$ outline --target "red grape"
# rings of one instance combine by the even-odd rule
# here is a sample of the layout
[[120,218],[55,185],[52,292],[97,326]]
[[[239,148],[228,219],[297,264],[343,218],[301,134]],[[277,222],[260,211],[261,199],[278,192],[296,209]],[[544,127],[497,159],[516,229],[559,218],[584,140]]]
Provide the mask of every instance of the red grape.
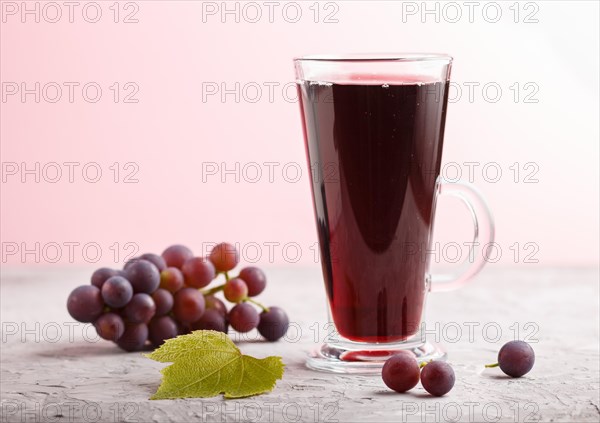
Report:
[[236,304],[229,312],[224,301],[212,294],[205,297],[199,290],[210,284],[218,274],[232,271],[238,264],[241,257],[235,246],[228,243],[220,243],[213,247],[208,257],[194,257],[192,251],[183,245],[174,244],[165,249],[161,255],[146,253],[127,261],[122,271],[104,267],[96,270],[91,277],[91,286],[81,286],[72,291],[67,301],[67,310],[73,318],[82,322],[92,322],[101,338],[113,341],[126,351],[138,351],[149,345],[159,346],[167,339],[196,330],[214,330],[227,333],[230,324],[238,332],[247,332],[257,328],[260,334],[269,341],[276,341],[284,336],[289,326],[289,318],[280,307],[272,307],[260,314],[250,303],[252,297],[259,295],[266,288],[266,275],[260,268],[252,266],[244,267],[237,277],[230,279],[227,273],[225,285],[212,290],[217,291],[222,289],[225,299]]
[[178,335],[185,335],[191,333],[191,323],[183,323],[176,320],[176,321],[178,328]]
[[395,354],[386,361],[382,369],[382,378],[385,384],[391,389],[400,393],[408,391],[417,385],[420,373],[418,364],[414,355],[407,351],[402,351],[396,354]]
[[107,268],[100,268],[95,271],[92,275],[91,280],[91,284],[97,288],[101,288],[105,281],[109,279],[110,277],[118,275],[119,271],[113,269]]
[[194,257],[187,260],[183,265],[182,270],[186,285],[196,288],[201,288],[207,285],[215,278],[216,274],[214,265],[208,260],[202,257]]
[[225,318],[218,310],[214,309],[207,309],[199,320],[191,324],[191,330],[213,330],[225,333],[227,333],[227,323]]
[[177,320],[182,323],[189,323],[197,321],[203,315],[205,308],[205,303],[204,296],[196,289],[187,287],[180,290],[174,295],[174,303],[173,312]]
[[185,261],[193,257],[192,251],[188,248],[182,245],[172,245],[163,251],[162,256],[165,260],[167,267],[175,267],[181,269]]
[[440,361],[434,361],[427,364],[422,368],[420,377],[423,388],[432,395],[437,396],[442,396],[449,392],[453,388],[455,381],[455,375],[453,369],[448,363]]
[[289,319],[286,313],[280,307],[269,307],[268,311],[263,311],[260,315],[260,321],[258,325],[258,331],[265,339],[272,342],[276,341],[285,335],[289,326]]
[[115,308],[123,307],[133,298],[133,288],[128,280],[121,276],[113,276],[106,281],[101,288],[101,292],[104,302],[109,306]]
[[163,257],[156,254],[150,253],[145,253],[140,256],[139,259],[147,260],[148,261],[155,265],[159,271],[160,272],[161,272],[168,267],[167,266],[164,258]]
[[223,291],[225,298],[229,301],[233,303],[239,303],[247,297],[248,292],[248,288],[243,280],[238,278],[234,278],[227,281],[224,287]]
[[225,317],[227,314],[227,308],[225,304],[225,303],[218,298],[213,295],[208,295],[206,296],[205,297],[205,302],[206,310],[208,310],[212,309],[216,310],[220,313]]
[[151,296],[145,293],[137,293],[132,298],[130,302],[125,306],[124,311],[127,320],[132,323],[146,323],[155,315],[156,307],[154,300]]
[[257,327],[260,320],[259,314],[254,307],[247,303],[239,303],[230,310],[229,315],[229,321],[233,329],[241,333],[248,332]]
[[125,330],[122,336],[118,339],[117,344],[119,347],[126,351],[139,351],[145,348],[146,342],[148,338],[148,326],[144,323],[130,323],[125,326]]
[[228,271],[233,269],[238,264],[239,260],[239,255],[236,248],[232,245],[227,243],[222,243],[215,246],[212,250],[210,254],[210,260],[218,271]]
[[160,288],[166,289],[172,293],[176,292],[184,286],[184,278],[183,274],[179,268],[173,267],[168,267],[161,272],[160,277]]
[[253,297],[258,295],[265,289],[266,285],[266,276],[262,270],[257,267],[251,267],[246,267],[242,269],[238,277],[243,280],[246,284],[248,288],[248,296]]
[[105,340],[116,341],[122,336],[125,330],[125,324],[122,319],[118,314],[114,313],[107,313],[102,315],[95,321],[94,325],[99,336]]
[[518,340],[507,342],[501,349],[498,354],[498,362],[501,369],[507,375],[515,378],[523,376],[531,370],[535,361],[535,354],[532,348],[528,343]]
[[152,294],[152,298],[156,306],[155,316],[161,316],[165,315],[171,311],[173,307],[174,303],[174,299],[172,294],[168,291],[164,289],[158,289]]
[[171,317],[167,316],[163,316],[159,317],[156,317],[151,320],[148,326],[149,332],[149,338],[152,344],[156,347],[160,346],[164,341],[175,337],[179,335],[179,330],[177,324]]
[[135,292],[147,293],[149,294],[155,291],[158,287],[160,283],[160,274],[156,266],[147,260],[139,259],[127,266],[125,270],[126,277],[131,284]]
[[104,303],[102,298],[100,289],[92,285],[83,285],[74,289],[69,296],[67,302],[67,309],[69,313],[75,320],[86,323],[92,322],[102,314],[104,307]]

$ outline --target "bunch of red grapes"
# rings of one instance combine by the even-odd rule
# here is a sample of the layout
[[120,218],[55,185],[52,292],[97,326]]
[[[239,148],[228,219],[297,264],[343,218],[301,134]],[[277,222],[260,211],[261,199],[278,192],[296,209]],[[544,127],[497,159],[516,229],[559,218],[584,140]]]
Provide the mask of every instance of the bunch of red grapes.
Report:
[[[114,342],[125,351],[141,351],[151,346],[158,347],[166,340],[196,330],[213,330],[228,333],[229,326],[238,332],[244,333],[256,328],[267,341],[275,341],[284,336],[289,326],[289,318],[280,307],[266,307],[252,298],[260,294],[266,288],[266,277],[263,271],[256,267],[244,267],[235,278],[228,275],[239,263],[239,253],[232,244],[222,243],[215,246],[208,257],[195,257],[190,249],[181,245],[170,246],[160,256],[155,254],[144,254],[127,262],[122,270],[103,268],[96,270],[91,277],[91,285],[80,286],[72,291],[67,302],[67,308],[71,316],[80,322],[93,323],[100,337]],[[203,290],[221,274],[225,275],[225,283]],[[222,291],[225,300],[235,305],[229,310],[224,302],[215,295]]]

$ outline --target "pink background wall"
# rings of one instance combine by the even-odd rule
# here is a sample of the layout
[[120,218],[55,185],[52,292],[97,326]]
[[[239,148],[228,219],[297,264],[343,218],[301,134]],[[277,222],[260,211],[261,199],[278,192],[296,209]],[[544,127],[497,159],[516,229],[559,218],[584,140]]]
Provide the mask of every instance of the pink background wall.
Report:
[[[1,119],[2,201],[1,207],[2,265],[112,264],[135,250],[159,252],[173,242],[186,243],[200,253],[212,243],[224,240],[240,243],[245,260],[268,264],[313,263],[316,238],[298,109],[293,88],[282,88],[293,81],[292,57],[308,53],[386,51],[444,51],[455,57],[444,157],[446,176],[455,178],[458,163],[464,180],[470,179],[466,162],[477,162],[472,180],[487,198],[496,216],[498,243],[503,253],[498,265],[531,265],[532,259],[543,265],[598,265],[598,112],[598,2],[531,2],[509,10],[512,2],[498,2],[501,14],[496,23],[496,8],[483,1],[470,17],[465,3],[428,3],[441,15],[423,14],[421,2],[308,2],[275,2],[271,20],[266,2],[246,3],[228,2],[229,9],[239,9],[239,16],[206,13],[223,8],[221,2],[138,2],[121,3],[116,21],[113,2],[96,2],[102,14],[95,24],[96,6],[81,1],[69,22],[69,8],[62,3],[27,2],[29,9],[40,8],[40,23],[34,14],[22,15],[22,2],[2,2],[1,41]],[[461,206],[449,199],[440,203],[436,239],[441,243],[439,262],[445,262],[443,247],[450,241],[465,242],[470,237],[468,216]],[[85,164],[89,180],[99,167],[103,173],[97,183],[85,181],[82,171]],[[234,91],[238,82],[240,90],[222,97],[207,90],[225,87]],[[32,93],[21,98],[21,88],[34,89],[39,82],[39,104]],[[239,172],[221,180],[223,165],[234,170],[238,162]],[[71,183],[67,162],[77,162]],[[94,104],[95,84],[102,89],[102,97]],[[265,162],[275,162],[272,181]],[[76,83],[71,103],[67,83]],[[62,97],[54,103],[57,85],[62,87]],[[125,183],[126,176],[135,170],[134,183]],[[134,104],[123,100],[136,89]],[[298,4],[303,15],[294,24]],[[63,176],[58,179],[54,163],[58,163]],[[123,23],[129,13],[137,22]],[[80,88],[89,83],[86,99]],[[262,97],[256,100],[256,87],[261,87]],[[256,182],[256,164],[263,176]],[[258,9],[263,16],[253,24]],[[53,24],[58,9],[63,15]],[[498,167],[503,174],[494,182]],[[115,161],[121,171],[115,176]]]

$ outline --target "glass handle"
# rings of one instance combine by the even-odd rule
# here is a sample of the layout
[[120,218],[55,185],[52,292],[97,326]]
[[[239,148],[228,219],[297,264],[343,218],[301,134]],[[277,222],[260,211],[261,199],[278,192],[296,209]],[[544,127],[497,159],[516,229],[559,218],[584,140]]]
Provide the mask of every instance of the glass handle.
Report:
[[460,182],[451,183],[440,179],[438,186],[437,195],[450,195],[458,198],[467,206],[473,220],[474,228],[474,234],[473,243],[468,255],[461,265],[463,271],[457,275],[431,275],[431,281],[430,288],[432,292],[439,292],[450,291],[461,287],[468,283],[483,267],[487,262],[489,251],[494,241],[495,231],[494,220],[492,214],[483,198],[476,188],[472,185]]

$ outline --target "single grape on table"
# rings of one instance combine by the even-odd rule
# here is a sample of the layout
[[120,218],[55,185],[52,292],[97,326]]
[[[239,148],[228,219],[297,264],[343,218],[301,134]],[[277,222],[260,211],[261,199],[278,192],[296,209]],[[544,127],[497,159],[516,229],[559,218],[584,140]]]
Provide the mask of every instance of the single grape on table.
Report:
[[196,257],[188,247],[178,244],[166,248],[161,255],[146,253],[127,261],[122,271],[104,267],[92,272],[91,284],[74,288],[67,300],[67,310],[74,319],[86,323],[93,323],[100,337],[114,342],[122,349],[128,351],[140,351],[151,347],[158,347],[166,340],[193,330],[213,330],[227,333],[230,326],[238,332],[247,332],[256,329],[267,341],[276,341],[284,336],[289,326],[288,316],[280,307],[265,307],[253,298],[263,292],[266,286],[266,275],[260,268],[253,266],[243,267],[237,276],[229,273],[239,264],[240,256],[233,244],[221,243],[214,247],[207,258]]
[[526,374],[532,369],[535,362],[535,354],[533,348],[526,342],[519,340],[515,340],[507,343],[501,348],[498,354],[498,363],[485,366],[488,367],[495,367],[499,366],[502,371],[509,376],[516,378],[520,377]]
[[415,355],[407,351],[401,351],[388,359],[382,368],[382,378],[385,384],[391,389],[397,392],[402,393],[414,388],[419,383],[420,371]]
[[442,396],[449,392],[453,388],[455,381],[455,374],[453,369],[448,363],[441,361],[433,361],[428,363],[422,368],[420,377],[423,388],[433,396]]

